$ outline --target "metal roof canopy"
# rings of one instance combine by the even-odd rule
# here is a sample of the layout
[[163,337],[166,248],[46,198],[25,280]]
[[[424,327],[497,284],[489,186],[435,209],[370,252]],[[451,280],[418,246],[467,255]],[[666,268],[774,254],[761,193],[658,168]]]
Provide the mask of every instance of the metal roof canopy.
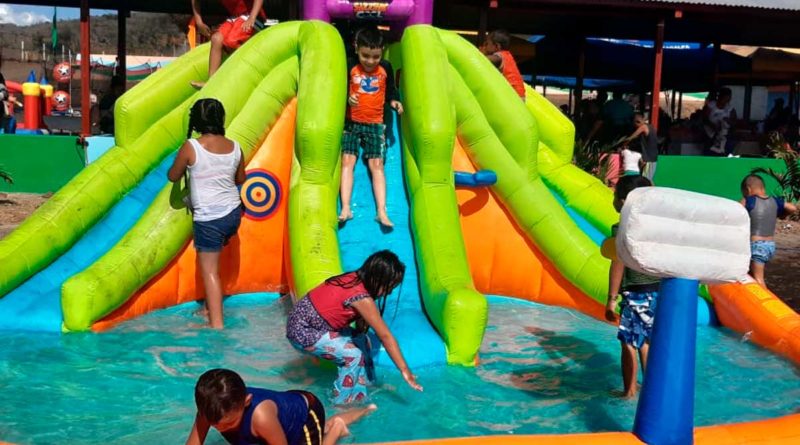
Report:
[[[123,10],[140,12],[192,14],[191,0],[89,0],[90,9]],[[286,19],[291,10],[292,3],[299,3],[299,1],[275,0],[264,0],[265,9],[271,17]],[[10,0],[16,4],[22,4],[44,6],[51,6],[80,8],[81,0]],[[227,15],[219,0],[199,0],[200,7],[204,13],[219,15]]]
[[[665,19],[665,39],[669,41],[733,44],[740,45],[791,47],[800,45],[800,1],[796,0],[531,0],[498,0],[498,8],[489,8],[486,0],[436,0],[435,21],[440,26],[459,29],[478,29],[482,11],[487,14],[489,29],[503,28],[515,33],[573,36],[592,36],[631,39],[652,40],[655,33],[655,26],[659,19]],[[722,5],[736,2],[736,6]]]

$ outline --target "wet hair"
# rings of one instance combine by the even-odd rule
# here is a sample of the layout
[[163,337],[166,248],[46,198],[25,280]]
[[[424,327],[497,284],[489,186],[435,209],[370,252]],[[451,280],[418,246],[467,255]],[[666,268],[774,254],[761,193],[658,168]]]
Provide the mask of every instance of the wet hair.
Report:
[[489,35],[489,39],[503,50],[507,50],[510,48],[510,44],[511,40],[510,35],[506,30],[493,30]]
[[743,196],[748,196],[748,189],[765,189],[765,184],[763,179],[760,175],[753,174],[748,175],[742,180],[740,188]]
[[732,91],[730,88],[725,87],[721,88],[720,88],[717,94],[717,99],[727,96],[728,98],[732,97]]
[[244,406],[246,398],[246,388],[242,379],[236,372],[226,369],[217,368],[207,371],[200,376],[195,387],[195,400],[198,412],[211,424],[217,423],[230,412]]
[[225,111],[221,102],[212,98],[201,99],[195,102],[190,111],[189,124],[187,138],[191,138],[193,132],[195,131],[201,134],[212,134],[225,136]]
[[354,40],[356,48],[383,49],[385,45],[385,40],[381,31],[374,27],[366,27],[358,30],[354,36]]
[[623,201],[627,198],[628,194],[635,189],[642,187],[653,186],[652,182],[646,177],[639,175],[631,175],[629,176],[624,176],[619,179],[616,185],[614,195],[616,199]]
[[[359,269],[357,269],[355,278],[346,277],[347,273],[330,278],[325,283],[338,286],[345,288],[352,288],[359,284],[363,284],[365,288],[372,298],[376,300],[388,296],[394,288],[398,286],[402,281],[405,273],[405,265],[399,259],[396,254],[388,250],[381,250],[370,255]],[[385,300],[380,309],[382,316],[385,306]]]

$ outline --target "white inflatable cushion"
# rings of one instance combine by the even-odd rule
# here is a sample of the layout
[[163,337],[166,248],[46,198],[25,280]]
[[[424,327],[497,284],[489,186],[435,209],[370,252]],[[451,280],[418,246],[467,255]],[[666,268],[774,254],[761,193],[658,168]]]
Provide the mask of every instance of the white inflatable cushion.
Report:
[[621,212],[621,219],[616,241],[617,256],[629,268],[655,276],[697,279],[706,282],[735,282],[745,277],[749,269],[750,253],[750,229],[749,216],[743,206],[731,200],[693,192],[661,187],[642,187],[632,191],[628,196]]

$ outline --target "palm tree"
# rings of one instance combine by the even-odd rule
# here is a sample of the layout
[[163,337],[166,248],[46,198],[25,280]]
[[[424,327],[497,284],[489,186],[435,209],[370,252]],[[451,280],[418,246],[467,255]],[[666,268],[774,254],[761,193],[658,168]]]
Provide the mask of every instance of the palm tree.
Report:
[[771,168],[767,168],[759,167],[752,170],[752,174],[761,173],[774,178],[779,185],[782,196],[788,201],[795,202],[800,200],[800,166],[798,153],[793,150],[779,132],[774,132],[769,135],[769,141],[767,145],[772,155],[777,159],[782,160],[785,166],[785,172],[778,172]]

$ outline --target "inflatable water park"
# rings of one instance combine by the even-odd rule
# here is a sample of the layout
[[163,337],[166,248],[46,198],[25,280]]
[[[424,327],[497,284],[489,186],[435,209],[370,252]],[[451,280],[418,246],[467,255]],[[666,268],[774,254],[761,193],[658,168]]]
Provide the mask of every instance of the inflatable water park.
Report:
[[[396,398],[362,421],[373,435],[353,435],[357,443],[416,439],[414,443],[669,444],[788,444],[800,442],[796,367],[800,359],[800,316],[747,275],[750,253],[748,215],[736,201],[655,186],[631,193],[620,215],[613,207],[613,190],[572,164],[575,127],[559,109],[529,86],[523,103],[500,72],[475,46],[456,33],[432,26],[433,0],[395,0],[372,10],[350,1],[305,1],[305,20],[280,23],[255,34],[208,79],[209,44],[199,45],[126,92],[115,105],[115,146],[85,168],[0,243],[0,336],[7,339],[0,361],[20,383],[0,380],[0,393],[18,385],[51,394],[56,417],[48,419],[50,436],[41,423],[19,426],[38,415],[23,407],[22,394],[13,394],[0,412],[0,439],[18,443],[47,443],[63,439],[75,443],[174,443],[166,428],[188,432],[193,417],[192,384],[201,371],[247,349],[245,376],[265,385],[292,387],[320,379],[327,386],[332,370],[287,368],[276,359],[293,353],[289,345],[258,352],[259,342],[284,344],[285,312],[277,301],[290,305],[327,278],[358,267],[366,256],[382,248],[396,252],[408,268],[402,285],[388,299],[386,318],[410,365],[428,385],[421,395],[384,390],[375,397]],[[189,107],[202,98],[214,98],[225,104],[227,137],[240,142],[246,161],[246,180],[240,190],[245,213],[239,233],[222,252],[222,279],[231,323],[224,333],[188,327],[203,294],[192,237],[192,219],[166,174],[187,134]],[[393,116],[385,167],[391,231],[375,223],[371,188],[364,165],[357,163],[353,221],[338,224],[342,129],[345,123],[348,44],[330,22],[334,19],[386,19],[400,38],[384,52],[395,69],[405,113]],[[570,354],[592,339],[558,332],[585,325],[600,330],[614,355],[618,342],[604,317],[611,257],[663,279],[650,353],[638,401],[612,401],[609,409],[583,405],[592,389],[568,377],[580,367],[612,370],[611,386],[618,385],[618,357],[605,353]],[[593,418],[577,427],[546,429],[546,415],[535,421],[546,433],[517,433],[513,418],[537,415],[490,391],[510,381],[536,385],[549,361],[561,365],[546,391],[567,392],[573,405],[557,416]],[[709,338],[719,338],[756,353],[755,362],[774,360],[778,378],[764,376],[764,388],[786,383],[774,397],[794,400],[773,414],[766,389],[738,396],[729,388],[711,384],[697,373],[718,354],[737,361],[738,350],[722,352]],[[140,410],[169,425],[137,436],[115,423]],[[742,411],[734,424],[724,414],[696,426],[695,413],[714,400]],[[425,430],[398,438],[390,433],[394,421],[411,431],[422,416],[448,431],[426,436]],[[158,414],[130,398],[144,395],[159,400],[177,399],[186,409]],[[538,327],[531,306],[566,318],[549,328]],[[447,395],[464,378],[486,397]],[[626,413],[633,424],[597,423],[607,410]],[[524,323],[527,345],[494,335],[521,327]],[[397,374],[383,349],[374,357],[381,373]],[[496,361],[527,364],[514,372],[495,371]],[[211,363],[199,363],[200,350],[217,348]],[[60,430],[59,423],[74,421],[87,431]],[[747,386],[759,381],[759,367],[748,370]],[[255,335],[248,344],[235,337],[250,329]],[[259,327],[243,314],[258,308]],[[482,411],[459,409],[461,403],[484,406]],[[492,322],[496,309],[511,318]],[[199,91],[190,84],[199,78],[207,82]],[[95,396],[84,393],[85,386],[97,385]],[[713,365],[713,373],[726,372],[727,365]],[[619,234],[611,239],[611,227],[619,222]],[[605,388],[599,398],[616,400]],[[99,402],[116,393],[117,403]],[[493,419],[492,407],[507,417]]]

